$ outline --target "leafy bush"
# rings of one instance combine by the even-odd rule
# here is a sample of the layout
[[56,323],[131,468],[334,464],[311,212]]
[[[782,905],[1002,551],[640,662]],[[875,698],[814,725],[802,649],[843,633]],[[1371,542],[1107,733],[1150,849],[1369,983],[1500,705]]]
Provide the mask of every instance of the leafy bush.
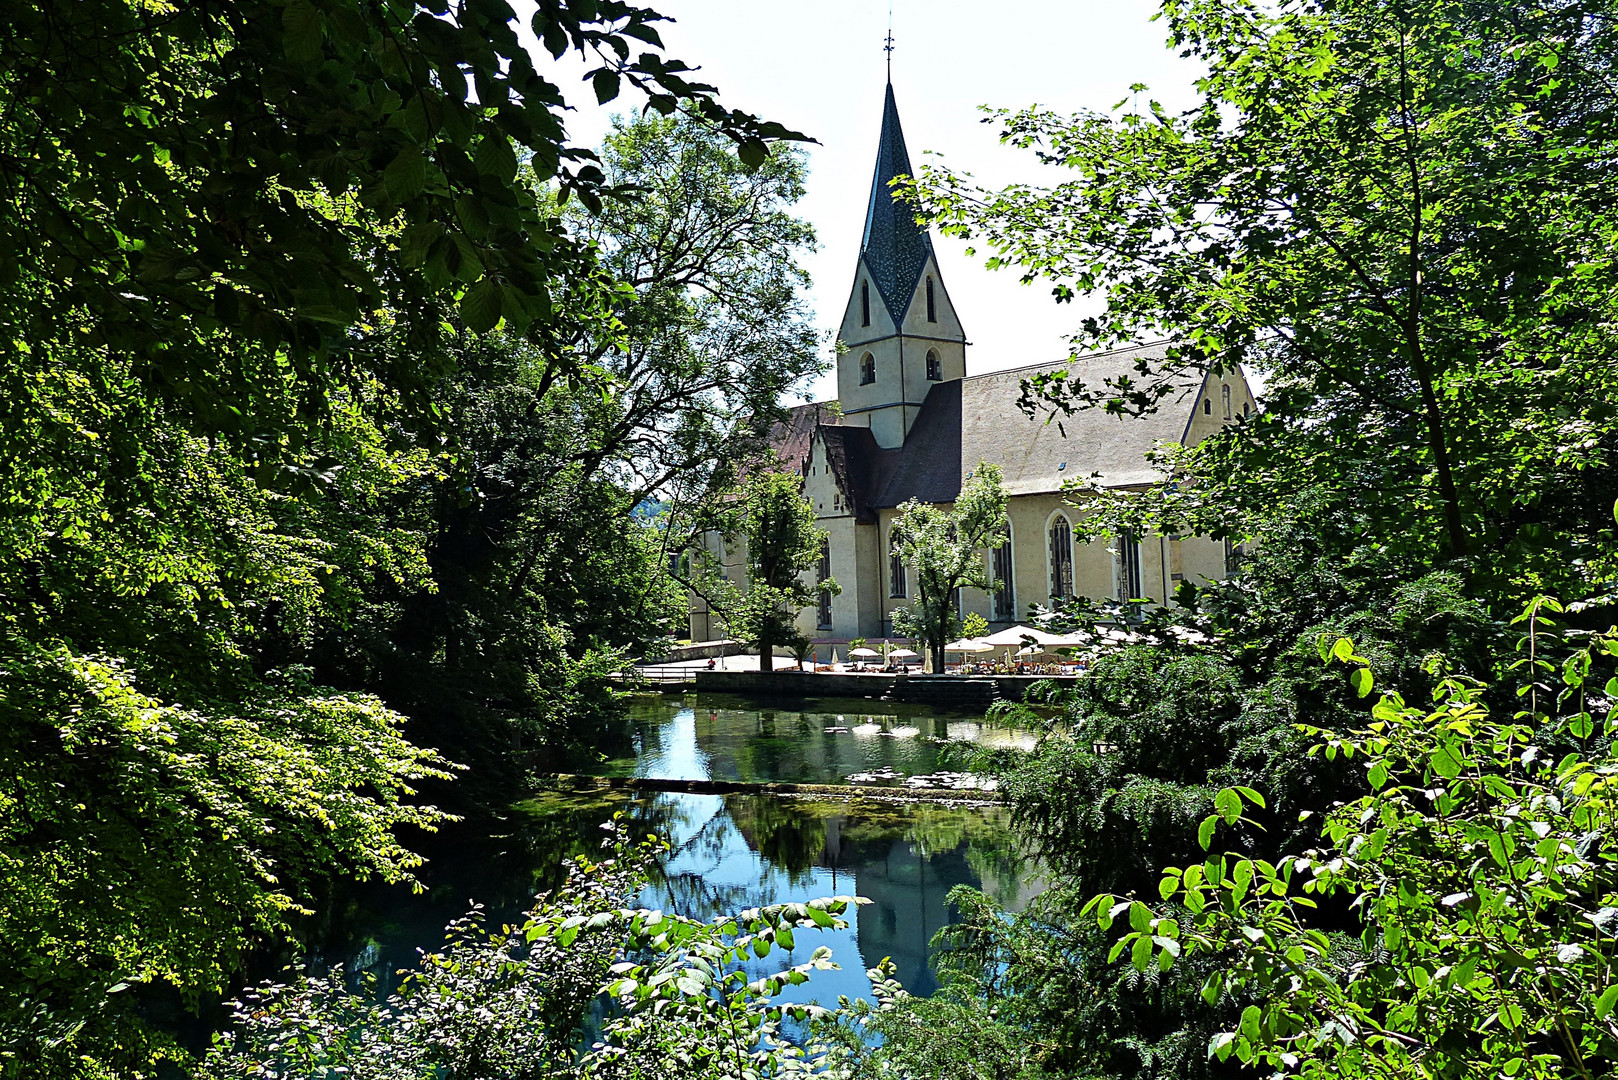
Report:
[[186,708],[154,699],[137,688],[131,672],[113,661],[10,643],[0,658],[0,771],[9,778],[0,807],[0,1065],[63,1077],[138,1070],[179,1052],[143,1015],[151,1001],[176,994],[189,1005],[224,988],[247,952],[276,945],[332,870],[407,882],[420,861],[395,833],[402,825],[430,829],[445,815],[410,802],[419,780],[449,777],[452,765],[400,737],[400,719],[373,698],[294,685],[237,708]]
[[[1430,665],[1437,684],[1430,709],[1389,691],[1376,704],[1369,725],[1348,733],[1309,728],[1323,755],[1362,761],[1370,792],[1327,813],[1319,847],[1274,862],[1224,853],[1165,870],[1159,888],[1165,905],[1098,895],[1087,908],[1104,928],[1127,913],[1130,929],[1113,948],[1113,958],[1128,952],[1137,970],[1170,969],[1187,957],[1208,956],[1221,961],[1203,985],[1206,998],[1246,1001],[1236,1024],[1211,1039],[1208,1054],[1304,1076],[1416,1076],[1595,1077],[1618,1067],[1618,977],[1611,965],[1618,934],[1618,893],[1608,872],[1618,853],[1618,818],[1610,793],[1618,768],[1618,678],[1600,679],[1618,657],[1618,626],[1599,634],[1563,635],[1552,620],[1562,606],[1540,599],[1516,620],[1526,628],[1517,662],[1520,704],[1509,720],[1496,719],[1486,704],[1486,684]],[[1240,825],[1247,807],[1264,805],[1258,792],[1225,790],[1201,833],[1207,849],[1219,824]],[[1362,696],[1372,689],[1368,663],[1346,638],[1322,652],[1354,668],[1351,681]],[[1316,905],[1326,901],[1361,913],[1358,941],[1333,934]]]
[[[451,925],[444,950],[423,956],[422,966],[384,1001],[345,984],[339,973],[257,988],[237,1003],[234,1030],[218,1038],[201,1072],[204,1080],[300,1080],[312,1076],[340,1075],[358,1080],[412,1080],[441,1074],[461,1080],[644,1080],[654,1077],[731,1078],[810,1074],[823,1066],[826,1053],[807,1054],[786,1039],[785,1021],[806,1022],[824,1011],[777,1001],[780,992],[833,965],[825,947],[815,949],[807,962],[750,980],[742,964],[794,946],[796,932],[846,926],[841,917],[857,900],[841,897],[751,909],[707,923],[631,907],[649,860],[664,848],[652,839],[632,848],[616,829],[603,843],[612,850],[600,863],[580,857],[564,887],[541,899],[518,925],[488,928],[478,912]],[[598,1037],[579,1053],[591,1016],[599,1018]]]

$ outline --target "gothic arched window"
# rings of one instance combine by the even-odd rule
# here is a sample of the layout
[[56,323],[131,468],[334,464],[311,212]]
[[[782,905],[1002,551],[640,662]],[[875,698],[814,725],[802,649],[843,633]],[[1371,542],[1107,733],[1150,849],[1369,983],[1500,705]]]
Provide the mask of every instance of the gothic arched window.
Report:
[[1118,598],[1122,600],[1139,599],[1144,597],[1142,560],[1139,539],[1134,533],[1126,531],[1118,535]]
[[861,288],[862,326],[870,326],[871,322],[870,307],[870,289],[868,281],[862,281]]
[[1205,415],[1212,415],[1212,404],[1211,399],[1205,398],[1203,405],[1203,410]]
[[941,362],[936,350],[930,349],[926,356],[926,378],[930,381],[938,381],[942,380]]
[[874,383],[876,377],[874,356],[870,353],[865,353],[860,362],[860,381],[862,385]]
[[[818,598],[817,615],[818,629],[828,629],[832,626],[831,611],[832,598],[830,592],[821,592]],[[823,583],[831,577],[831,563],[828,539],[822,543],[821,557],[817,569],[817,583]]]
[[1049,531],[1050,597],[1055,598],[1073,597],[1073,551],[1071,527],[1067,517],[1058,513],[1052,520]]
[[890,598],[906,598],[907,592],[906,573],[902,558],[898,551],[892,549],[893,538],[890,532],[890,563],[889,567],[890,593]]
[[1001,544],[992,551],[992,576],[994,583],[993,608],[995,621],[1013,621],[1016,616],[1015,591],[1013,576],[1013,559],[1009,523],[1005,530]]
[[1222,386],[1223,410],[1224,419],[1232,419],[1232,395],[1230,386],[1227,384]]
[[934,290],[934,282],[932,276],[926,277],[926,291],[927,321],[937,323]]

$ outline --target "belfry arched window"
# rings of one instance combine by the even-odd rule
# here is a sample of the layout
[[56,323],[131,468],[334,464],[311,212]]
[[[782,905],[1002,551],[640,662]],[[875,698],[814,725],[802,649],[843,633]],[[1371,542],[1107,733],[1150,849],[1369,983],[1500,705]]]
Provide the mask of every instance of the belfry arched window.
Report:
[[941,362],[937,350],[929,349],[926,358],[926,378],[930,381],[940,381],[942,377]]
[[1054,598],[1066,598],[1074,596],[1072,531],[1068,519],[1060,513],[1053,517],[1049,529],[1050,596]]
[[927,319],[930,322],[937,322],[935,302],[934,279],[929,275],[926,279],[926,297]]
[[862,326],[870,326],[871,322],[870,307],[870,289],[868,281],[862,281],[861,286],[861,294]]
[[876,376],[874,355],[867,353],[860,360],[860,381],[862,385],[874,383]]

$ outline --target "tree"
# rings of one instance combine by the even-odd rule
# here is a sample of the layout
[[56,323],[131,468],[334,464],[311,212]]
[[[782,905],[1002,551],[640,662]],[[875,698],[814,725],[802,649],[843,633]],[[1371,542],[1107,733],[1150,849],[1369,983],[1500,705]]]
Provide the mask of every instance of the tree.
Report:
[[686,117],[618,118],[600,153],[607,181],[635,197],[608,201],[594,214],[573,205],[565,220],[597,248],[603,265],[619,284],[612,332],[582,335],[575,345],[580,367],[600,371],[608,402],[582,461],[588,470],[609,468],[637,501],[660,493],[689,523],[706,497],[735,483],[738,465],[763,455],[772,425],[784,416],[781,403],[823,368],[811,314],[801,295],[809,280],[798,259],[816,246],[813,228],[791,212],[805,191],[806,162],[802,151],[780,144],[756,167],[744,162],[719,126]]
[[893,550],[916,573],[917,599],[895,614],[895,631],[924,640],[931,650],[934,672],[944,671],[944,645],[959,633],[958,590],[964,587],[993,589],[982,551],[996,543],[1006,523],[1006,495],[999,466],[980,462],[964,484],[952,508],[946,509],[912,500],[900,505],[891,534]]
[[[1111,950],[1115,959],[1128,952],[1135,967],[1171,969],[1182,957],[1212,956],[1222,960],[1203,985],[1204,997],[1246,1002],[1237,1024],[1213,1036],[1208,1054],[1306,1077],[1605,1076],[1618,1060],[1618,981],[1612,969],[1615,894],[1610,875],[1615,824],[1610,788],[1615,762],[1618,626],[1597,634],[1563,634],[1559,602],[1532,600],[1515,621],[1525,630],[1511,680],[1522,691],[1509,721],[1491,716],[1480,681],[1444,673],[1430,707],[1410,704],[1398,692],[1381,695],[1367,726],[1349,733],[1310,729],[1323,755],[1361,762],[1369,792],[1325,814],[1318,846],[1272,862],[1227,852],[1165,870],[1158,891],[1168,907],[1098,896],[1087,909],[1105,928],[1127,911],[1130,929]],[[1211,853],[1216,835],[1247,823],[1246,810],[1266,804],[1259,791],[1224,789],[1198,833]],[[1351,685],[1364,698],[1374,686],[1369,666],[1348,638],[1321,638],[1321,659],[1349,665]],[[1358,935],[1336,932],[1331,911],[1358,911]]]
[[795,646],[804,636],[796,629],[797,612],[827,594],[836,595],[840,586],[830,577],[810,585],[802,579],[819,564],[828,537],[816,526],[813,507],[803,495],[801,477],[791,473],[767,471],[749,477],[737,510],[736,531],[746,543],[746,591],[733,588],[714,592],[728,627],[737,637],[756,644],[760,654],[760,670],[773,670],[773,649],[777,645]]
[[1343,538],[1409,548],[1427,565],[1472,553],[1468,568],[1497,595],[1551,584],[1572,589],[1587,567],[1611,575],[1611,551],[1600,543],[1616,451],[1612,349],[1613,171],[1604,163],[1618,104],[1609,78],[1615,25],[1609,4],[1297,3],[1280,8],[1209,0],[1171,0],[1162,7],[1173,45],[1208,68],[1199,105],[1178,116],[1149,101],[1129,111],[1064,118],[1038,109],[1002,115],[1006,139],[1078,174],[1058,186],[976,190],[965,177],[926,167],[913,191],[944,232],[981,240],[1027,280],[1050,279],[1059,301],[1098,289],[1107,307],[1083,322],[1074,350],[1172,334],[1168,360],[1106,385],[1086,385],[1082,365],[1032,380],[1025,404],[1060,409],[1098,403],[1121,413],[1149,409],[1201,372],[1247,362],[1270,381],[1264,414],[1178,459],[1189,482],[1148,496],[1180,511],[1162,515],[1162,531],[1238,530],[1301,487],[1326,483],[1337,499],[1358,503],[1375,535]]
[[[436,494],[458,482],[457,499],[509,480],[504,452],[484,477],[454,422],[488,403],[508,370],[492,338],[523,343],[540,385],[596,390],[574,341],[613,334],[617,289],[592,245],[563,221],[566,204],[603,208],[611,186],[593,154],[565,143],[566,96],[521,46],[505,3],[416,4],[379,0],[238,0],[182,5],[49,1],[0,10],[0,469],[0,745],[10,786],[0,802],[6,969],[0,976],[0,1044],[46,1076],[139,1074],[176,1047],[158,1029],[153,1002],[193,1007],[240,975],[245,957],[273,955],[334,875],[374,873],[405,881],[414,859],[392,827],[436,821],[414,785],[448,778],[445,761],[401,737],[403,718],[370,695],[410,659],[392,634],[421,597],[480,593],[446,571]],[[573,552],[535,540],[501,565],[522,603],[479,607],[435,643],[481,654],[466,667],[527,699],[545,722],[586,711],[599,671],[560,622],[609,607],[633,612],[646,594],[621,571],[657,562],[616,476],[567,488],[576,471],[521,506],[525,540],[557,521],[580,521]],[[737,158],[757,167],[785,130],[726,109],[660,48],[656,12],[615,2],[542,0],[531,25],[553,59],[581,54],[599,102],[630,85],[657,111],[699,115],[737,142]],[[578,577],[546,582],[554,620],[527,620],[533,574],[564,562]],[[551,421],[580,402],[537,394]],[[533,666],[560,675],[536,686]]]
[[8,641],[0,658],[0,767],[7,778],[0,832],[0,1071],[25,1077],[145,1076],[155,1061],[184,1065],[190,1057],[149,1014],[172,994],[193,1008],[203,996],[221,991],[254,951],[274,947],[327,891],[333,873],[410,883],[421,859],[406,847],[412,836],[400,827],[433,828],[445,815],[413,799],[422,780],[449,778],[448,762],[407,742],[398,731],[404,719],[372,698],[313,687],[290,673],[246,705],[175,706],[144,693],[123,664]]

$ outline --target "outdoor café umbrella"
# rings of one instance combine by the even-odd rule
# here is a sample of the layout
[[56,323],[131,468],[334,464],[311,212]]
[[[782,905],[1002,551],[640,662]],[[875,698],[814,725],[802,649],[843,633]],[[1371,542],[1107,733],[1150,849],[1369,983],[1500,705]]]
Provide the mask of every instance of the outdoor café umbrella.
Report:
[[851,657],[872,658],[880,656],[879,652],[869,648],[861,647],[852,649],[848,652]]
[[1020,624],[980,639],[992,647],[1019,646],[1029,641],[1047,646],[1068,644],[1068,640],[1061,635]]
[[992,651],[994,646],[982,640],[971,638],[966,638],[944,645],[944,652],[973,653]]
[[890,658],[913,658],[919,654],[911,650],[902,648],[894,650],[889,653]]

